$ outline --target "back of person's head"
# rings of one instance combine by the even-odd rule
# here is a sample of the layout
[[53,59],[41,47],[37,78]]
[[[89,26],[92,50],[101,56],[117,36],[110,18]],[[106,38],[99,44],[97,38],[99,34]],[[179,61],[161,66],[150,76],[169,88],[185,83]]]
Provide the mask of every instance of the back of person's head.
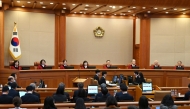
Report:
[[33,87],[33,90],[35,90],[36,86],[36,84],[34,83],[32,83],[29,85]]
[[17,85],[15,82],[12,82],[10,85],[11,89],[16,89]]
[[135,106],[128,106],[128,108],[126,109],[139,109]]
[[146,97],[147,96],[141,96],[139,100],[139,109],[147,109],[149,105],[148,100]]
[[10,90],[9,89],[8,86],[4,86],[2,89],[2,92],[6,92]]
[[101,70],[96,70],[95,72],[96,74],[101,72],[99,71]]
[[106,95],[108,93],[108,89],[105,87],[100,89],[102,90],[101,91],[103,95]]
[[173,106],[174,105],[174,101],[171,95],[167,94],[169,95],[165,95],[161,102],[161,104],[163,104],[165,106]]
[[102,73],[102,77],[103,76],[108,73],[105,71],[103,71]]
[[60,81],[59,86],[63,86],[65,89],[65,85],[62,81],[61,83]]
[[64,87],[63,86],[59,86],[57,89],[56,94],[59,94],[64,95]]
[[27,86],[26,89],[26,91],[33,91],[33,87],[31,86]]
[[13,74],[9,75],[15,78],[16,73],[11,73]]
[[22,103],[22,101],[20,97],[14,97],[13,100],[13,105],[16,107],[20,107],[20,106]]
[[138,71],[134,71],[134,74],[138,75],[140,73]]
[[43,109],[53,109],[51,108],[57,109],[54,104],[54,102],[53,97],[46,97],[44,101],[44,105]]
[[115,97],[111,96],[109,96],[106,101],[106,107],[108,107],[112,105],[117,106],[117,101]]
[[104,83],[103,83],[99,86],[102,88],[106,88],[106,84]]
[[81,90],[84,86],[85,85],[81,82],[79,83],[78,84],[78,88],[81,88]]
[[87,97],[86,96],[86,91],[83,89],[79,89],[78,92],[78,97],[83,98]]
[[120,89],[123,91],[127,91],[128,89],[126,85],[127,84],[121,83],[120,85]]
[[84,100],[81,98],[79,98],[76,100],[75,109],[86,109],[86,107],[84,103]]

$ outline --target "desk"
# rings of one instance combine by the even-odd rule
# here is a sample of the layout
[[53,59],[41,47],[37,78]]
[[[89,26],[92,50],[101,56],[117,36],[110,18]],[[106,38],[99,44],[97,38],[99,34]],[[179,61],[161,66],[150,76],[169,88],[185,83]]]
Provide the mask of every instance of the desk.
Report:
[[[64,82],[66,85],[66,87],[72,87],[72,80],[77,77],[83,78],[87,78],[92,77],[95,75],[95,69],[44,69],[42,70],[20,70],[20,72],[17,71],[18,80],[17,81],[20,86],[25,87],[31,83],[32,82],[37,82],[41,79],[43,79],[47,85],[47,87],[54,88],[56,88],[60,82]],[[162,69],[98,69],[102,71],[107,71],[107,75],[106,79],[110,81],[111,81],[113,76],[122,74],[125,76],[130,75],[134,75],[134,71],[141,71],[144,75],[144,77],[148,79],[152,79],[152,81],[154,85],[158,85],[160,87],[181,87],[182,85],[182,78],[185,77],[190,77],[190,71],[188,70],[178,70],[168,69],[170,70]],[[0,69],[0,84],[4,84],[7,83],[7,78],[12,72],[12,70],[8,72],[9,71],[1,71]]]

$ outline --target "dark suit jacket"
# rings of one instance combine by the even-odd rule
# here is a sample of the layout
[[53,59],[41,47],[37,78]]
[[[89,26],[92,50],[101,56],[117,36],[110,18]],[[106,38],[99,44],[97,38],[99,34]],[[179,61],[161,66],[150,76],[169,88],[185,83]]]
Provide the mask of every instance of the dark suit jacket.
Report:
[[119,92],[117,92],[115,96],[118,102],[121,100],[129,100],[133,101],[134,99],[133,100],[133,96],[129,95],[128,93],[123,94],[123,92],[121,91]]
[[56,94],[54,95],[53,96],[53,97],[55,101],[55,102],[60,103],[66,101],[67,101],[67,99],[66,95],[57,94],[59,95]]
[[12,104],[13,97],[12,99],[12,97],[8,95],[2,94],[0,97],[0,104]]
[[100,86],[103,82],[104,83],[106,84],[106,79],[103,77],[102,76],[99,82]]
[[190,92],[189,90],[186,94],[185,92],[184,100],[189,100],[190,96]]
[[[90,99],[86,97],[81,99],[85,100],[83,101],[85,102],[90,101]],[[74,101],[76,104],[77,99],[81,97],[75,97]]]
[[17,96],[20,97],[20,96],[19,92],[14,89],[10,89],[9,92],[9,94],[7,94],[13,98]]
[[36,92],[33,92],[34,96],[35,94],[39,99],[40,102],[40,94]]
[[105,95],[101,94],[103,93],[101,92],[97,94],[95,98],[94,102],[105,102],[108,96],[110,96],[110,94],[108,93]]
[[[70,95],[66,92],[64,92],[64,94],[67,98],[68,101],[70,101]],[[57,94],[55,93],[54,93],[53,96]]]
[[35,95],[30,93],[26,93],[25,95],[21,97],[23,103],[39,103],[39,98]]
[[97,80],[100,85],[99,77],[96,75],[94,75],[94,80]]

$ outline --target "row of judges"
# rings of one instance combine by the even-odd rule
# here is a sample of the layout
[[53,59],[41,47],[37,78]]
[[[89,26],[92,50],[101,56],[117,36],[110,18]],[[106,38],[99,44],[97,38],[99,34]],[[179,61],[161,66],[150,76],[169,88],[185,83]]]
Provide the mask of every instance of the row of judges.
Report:
[[[95,67],[89,65],[88,61],[83,61],[83,62],[80,66],[81,69],[94,69],[97,67],[93,66]],[[108,60],[107,59],[106,64],[103,65],[103,69],[117,69],[117,66],[112,65],[110,60]],[[134,58],[131,63],[127,65],[127,68],[130,69],[139,69],[139,67],[136,63],[136,61]],[[19,61],[17,60],[15,60],[11,66],[11,67],[9,68],[14,69],[22,70],[22,68],[19,64]],[[47,68],[46,61],[43,59],[42,59],[37,67],[37,69],[45,69]],[[152,65],[151,64],[151,69],[162,69],[161,65],[159,64],[157,60],[156,59]],[[61,69],[66,69],[71,67],[67,64],[67,60],[65,58],[62,63],[59,67]],[[184,68],[184,64],[183,66],[182,61],[178,61],[174,68],[175,69],[183,70]]]

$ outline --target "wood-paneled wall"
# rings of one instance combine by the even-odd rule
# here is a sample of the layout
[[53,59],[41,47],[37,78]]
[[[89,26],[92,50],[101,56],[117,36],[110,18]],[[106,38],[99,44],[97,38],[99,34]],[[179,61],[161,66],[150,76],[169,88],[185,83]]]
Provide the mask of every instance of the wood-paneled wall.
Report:
[[0,68],[4,68],[4,11],[2,10],[0,10],[0,20],[1,18],[0,23],[0,55],[1,53],[0,58]]

